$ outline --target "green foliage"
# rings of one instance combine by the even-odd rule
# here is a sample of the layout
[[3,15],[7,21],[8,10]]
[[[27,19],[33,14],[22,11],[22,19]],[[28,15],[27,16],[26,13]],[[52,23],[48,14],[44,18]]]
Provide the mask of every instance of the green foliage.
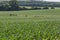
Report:
[[[45,40],[54,40],[52,39],[57,40],[59,40],[60,39],[60,35],[59,30],[60,30],[57,23],[55,22],[12,22],[14,23],[10,22],[12,21],[8,22],[9,21],[5,22],[5,24],[2,22],[0,22],[0,24],[3,24],[1,25],[0,26],[1,26],[3,27],[0,27],[1,30],[2,28],[2,32],[0,29],[0,39],[5,40],[5,39],[8,40],[6,39],[10,40],[8,39],[13,40],[42,40],[40,39]],[[59,22],[59,24],[60,24],[60,23]],[[4,26],[2,26],[2,25],[3,25]],[[56,29],[56,27],[57,27],[57,28]]]
[[7,11],[10,7],[10,5],[8,4],[1,4],[0,7],[0,11]]
[[[60,40],[60,18],[59,20],[60,16],[60,9],[55,9],[57,10],[37,10],[23,11],[8,11],[2,12],[1,10],[0,15],[0,40]],[[10,14],[14,14],[13,15],[17,14],[17,16],[10,16]]]
[[0,10],[3,11],[15,10],[19,10],[19,6],[17,0],[12,0],[10,1],[6,4],[1,4],[0,6]]
[[45,7],[42,9],[49,9],[49,7]]
[[9,5],[12,7],[9,9],[14,10],[18,10],[19,8],[18,1],[16,0],[10,0],[9,3]]
[[55,7],[51,7],[51,9],[55,9]]

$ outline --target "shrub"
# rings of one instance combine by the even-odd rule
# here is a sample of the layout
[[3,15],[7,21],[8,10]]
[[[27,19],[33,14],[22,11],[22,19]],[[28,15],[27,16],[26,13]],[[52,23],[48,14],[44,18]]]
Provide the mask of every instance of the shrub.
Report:
[[26,10],[28,8],[23,7],[22,9]]
[[51,7],[51,9],[56,9],[53,7]]
[[44,7],[43,9],[50,9],[48,7]]
[[18,16],[15,14],[10,14],[10,16]]

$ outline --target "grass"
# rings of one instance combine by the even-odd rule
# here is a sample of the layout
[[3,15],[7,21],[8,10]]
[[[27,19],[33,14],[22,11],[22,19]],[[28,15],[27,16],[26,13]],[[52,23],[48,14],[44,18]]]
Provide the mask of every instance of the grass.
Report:
[[[50,9],[48,10],[34,10],[20,11],[0,11],[0,40],[60,40],[60,9],[56,9],[52,10]],[[10,16],[10,14],[13,14],[13,16]]]

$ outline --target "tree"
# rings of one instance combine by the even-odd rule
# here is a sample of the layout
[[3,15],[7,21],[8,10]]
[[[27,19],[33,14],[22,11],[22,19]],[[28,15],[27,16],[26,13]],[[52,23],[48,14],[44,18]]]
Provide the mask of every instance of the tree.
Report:
[[1,4],[0,7],[0,11],[5,11],[9,8],[5,5],[7,4]]
[[3,11],[3,5],[0,5],[0,11]]
[[16,0],[10,0],[9,3],[10,7],[11,5],[10,10],[19,10],[19,8],[18,1]]

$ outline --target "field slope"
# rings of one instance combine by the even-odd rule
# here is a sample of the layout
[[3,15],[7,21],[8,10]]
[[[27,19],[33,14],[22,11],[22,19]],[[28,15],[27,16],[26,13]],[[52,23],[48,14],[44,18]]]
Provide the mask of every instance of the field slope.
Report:
[[60,9],[52,9],[54,10],[51,9],[49,10],[34,10],[20,11],[0,11],[0,40],[60,40]]

